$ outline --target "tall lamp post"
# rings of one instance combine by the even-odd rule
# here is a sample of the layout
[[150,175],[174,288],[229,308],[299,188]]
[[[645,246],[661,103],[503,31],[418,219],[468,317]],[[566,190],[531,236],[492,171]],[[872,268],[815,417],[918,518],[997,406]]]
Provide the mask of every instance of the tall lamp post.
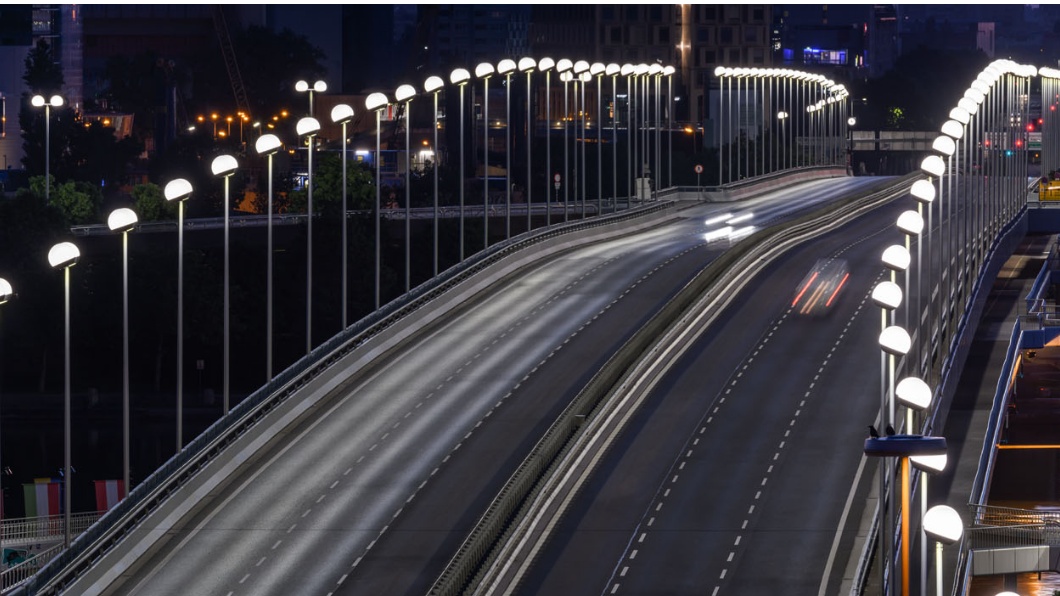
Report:
[[[0,305],[4,304],[10,300],[14,295],[13,289],[10,283],[5,279],[0,277]],[[0,459],[0,491],[2,491],[2,480],[3,472],[2,459]],[[0,540],[2,540],[2,536],[0,536]],[[0,548],[0,552],[2,552],[2,548]]]
[[64,102],[63,98],[58,95],[54,95],[49,99],[46,100],[42,95],[34,95],[31,100],[31,104],[35,107],[45,107],[45,180],[46,184],[45,189],[45,197],[46,203],[50,203],[50,112],[52,107],[61,107]]
[[184,201],[192,194],[192,185],[185,179],[179,178],[167,183],[164,189],[164,196],[167,201],[176,201],[178,206],[178,256],[177,341],[176,400],[176,452],[182,450],[182,438],[183,434],[182,425],[183,416],[182,412],[183,362],[183,260]]
[[411,234],[410,222],[411,216],[411,198],[410,183],[411,165],[410,158],[411,154],[410,137],[410,130],[411,126],[410,117],[411,102],[416,93],[416,89],[411,85],[406,84],[398,87],[395,92],[395,101],[405,104],[404,110],[405,114],[405,151],[406,155],[405,174],[405,279],[405,292],[409,292],[411,288],[411,244],[410,240]]
[[[266,134],[259,137],[255,143],[256,152],[267,159],[267,269],[267,318],[266,329],[267,333],[266,354],[266,382],[271,382],[273,375],[273,265],[273,157],[280,148],[282,144],[277,136],[272,134]],[[345,316],[345,307],[343,312]]]
[[439,93],[444,86],[443,80],[437,76],[430,76],[424,83],[424,92],[433,94],[433,121],[432,125],[433,135],[433,144],[432,148],[433,160],[433,240],[434,244],[433,259],[433,275],[437,277],[439,270],[439,228],[439,198],[438,179],[439,159],[440,153],[438,141],[438,109]]
[[483,113],[484,131],[483,144],[483,177],[484,183],[483,190],[484,194],[483,201],[483,222],[484,250],[489,244],[489,235],[488,231],[489,173],[488,157],[489,151],[489,121],[488,117],[489,79],[496,71],[492,64],[484,62],[479,64],[475,70],[475,75],[484,82]]
[[596,78],[597,84],[597,102],[596,121],[597,143],[597,161],[596,165],[597,175],[597,191],[598,195],[597,208],[597,216],[601,215],[603,211],[602,168],[602,127],[603,123],[602,110],[602,80],[607,68],[603,63],[593,63],[590,67],[590,75]]
[[505,75],[506,107],[506,118],[505,122],[506,140],[505,146],[506,164],[506,175],[505,179],[506,195],[506,238],[510,238],[510,222],[511,200],[512,183],[511,182],[511,135],[510,120],[511,116],[510,103],[511,73],[516,70],[517,66],[516,61],[509,59],[503,59],[498,63],[497,70],[497,74]]
[[533,58],[525,57],[519,60],[518,66],[519,70],[526,73],[526,126],[525,124],[527,158],[525,198],[527,214],[526,223],[526,230],[530,231],[532,223],[531,213],[532,197],[531,191],[532,187],[531,182],[532,178],[531,143],[534,128],[532,123],[531,98],[532,73],[537,66],[537,62]]
[[311,117],[306,117],[299,120],[296,124],[296,132],[299,138],[305,138],[307,142],[308,173],[306,185],[307,189],[307,211],[306,215],[307,229],[306,278],[306,354],[310,354],[312,347],[312,326],[311,322],[312,302],[312,223],[314,215],[313,204],[313,158],[315,138],[320,129],[319,121]]
[[226,416],[229,410],[230,388],[230,331],[229,248],[230,212],[229,195],[230,177],[238,169],[238,163],[234,157],[226,154],[216,157],[211,164],[211,170],[214,176],[222,178],[224,185],[224,200],[223,204],[224,220],[224,272],[223,305],[224,310],[223,321],[223,412]]
[[[575,185],[576,201],[580,195],[581,209],[581,217],[584,221],[586,214],[585,202],[586,198],[586,180],[587,174],[585,160],[586,128],[585,94],[585,83],[592,78],[589,72],[591,64],[586,61],[580,60],[574,63],[573,71],[575,78],[575,101],[578,102],[578,88],[581,88],[580,102],[578,104],[578,113],[581,119],[581,150],[578,152],[578,128],[575,129],[575,179],[581,183],[580,193]],[[579,162],[581,169],[579,174]]]
[[[922,529],[927,533],[928,527],[927,511],[928,493],[928,480],[929,476],[938,474],[944,471],[948,463],[948,459],[946,454],[932,456],[912,457],[911,462],[914,467],[921,472],[921,503],[920,516]],[[927,544],[925,539],[921,539],[921,572],[920,593],[927,595],[928,572]],[[936,568],[939,580],[939,585],[941,588],[941,565]]]
[[612,171],[613,175],[612,186],[612,212],[617,212],[617,198],[618,194],[617,179],[617,123],[618,119],[617,88],[617,78],[622,68],[616,63],[611,63],[606,66],[605,74],[611,77],[612,83],[612,108],[611,112],[612,126]]
[[70,544],[71,534],[70,518],[71,514],[71,427],[70,350],[70,268],[76,263],[80,256],[78,248],[72,242],[61,242],[51,248],[48,255],[49,264],[55,269],[62,269],[64,274],[64,467],[63,471],[64,509],[64,548],[68,548]]
[[348,289],[347,276],[347,255],[348,251],[347,230],[347,163],[348,156],[347,145],[347,125],[355,115],[352,107],[346,104],[337,104],[331,111],[332,123],[341,124],[342,132],[342,202],[341,219],[342,229],[341,240],[342,244],[341,275],[342,288],[341,293],[341,320],[342,330],[347,328],[347,308],[348,303],[347,294]]
[[[923,525],[926,535],[936,541],[936,557],[935,561],[936,595],[943,596],[943,575],[942,552],[943,546],[953,544],[959,541],[963,534],[963,523],[958,513],[951,507],[944,505],[938,505],[928,509],[923,518]],[[1002,594],[1013,594],[1010,592]]]
[[626,77],[627,87],[627,122],[626,126],[627,132],[627,179],[628,183],[627,194],[627,209],[631,207],[633,194],[634,183],[633,148],[633,106],[635,83],[635,66],[627,63],[621,66],[620,75]]
[[573,76],[570,71],[573,67],[573,62],[565,58],[559,60],[556,65],[556,69],[559,74],[560,79],[564,85],[564,110],[562,119],[564,131],[564,166],[561,178],[563,182],[564,190],[564,221],[566,222],[568,218],[568,212],[569,190],[570,185],[568,160],[569,146],[568,134],[569,124],[569,102],[568,83],[573,80]]
[[551,162],[551,100],[550,87],[551,71],[556,65],[555,61],[551,58],[547,57],[539,61],[537,66],[539,70],[545,73],[546,88],[545,93],[546,117],[545,121],[546,145],[546,169],[545,186],[546,226],[550,226],[551,201],[551,197],[548,186],[548,181],[552,175]]
[[376,92],[369,95],[366,99],[366,110],[376,113],[376,151],[375,155],[376,183],[375,226],[375,238],[376,242],[375,253],[375,309],[380,308],[381,260],[380,213],[381,205],[381,168],[382,164],[381,153],[381,112],[388,104],[388,99],[384,94]]
[[131,487],[130,480],[130,425],[129,421],[130,401],[129,366],[129,338],[128,261],[128,234],[136,225],[138,221],[136,213],[128,208],[120,208],[111,212],[108,218],[108,226],[111,231],[119,232],[122,236],[123,292],[122,324],[123,328],[123,379],[122,383],[123,409],[123,476],[124,488],[127,493]]
[[902,585],[901,596],[909,596],[910,573],[909,556],[909,513],[910,509],[909,498],[910,483],[909,478],[910,458],[914,456],[938,455],[946,452],[946,439],[941,437],[901,434],[871,437],[864,441],[864,454],[870,456],[899,458],[901,465],[901,498],[902,522],[901,535]]
[[667,77],[668,88],[667,97],[668,104],[667,115],[668,145],[668,187],[673,187],[672,176],[672,145],[673,123],[673,93],[672,76],[676,70],[671,64],[663,68],[663,76]]
[[320,93],[327,90],[327,86],[325,82],[321,80],[318,80],[311,85],[306,80],[298,80],[295,86],[296,91],[302,93],[308,93],[309,101],[309,110],[308,114],[310,117],[314,117],[313,104],[313,93],[316,92]]
[[459,97],[460,120],[459,137],[460,168],[458,173],[459,187],[459,261],[464,261],[464,216],[465,194],[464,187],[465,179],[464,126],[465,112],[464,105],[465,87],[470,79],[470,73],[465,69],[459,68],[452,71],[450,75],[450,83],[458,86],[460,90]]

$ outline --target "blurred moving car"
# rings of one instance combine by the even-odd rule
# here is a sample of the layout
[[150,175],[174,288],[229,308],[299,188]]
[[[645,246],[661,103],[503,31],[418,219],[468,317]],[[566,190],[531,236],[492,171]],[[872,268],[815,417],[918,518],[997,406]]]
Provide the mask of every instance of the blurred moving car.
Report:
[[819,259],[798,286],[791,306],[799,315],[821,316],[831,311],[849,277],[848,265],[844,259]]

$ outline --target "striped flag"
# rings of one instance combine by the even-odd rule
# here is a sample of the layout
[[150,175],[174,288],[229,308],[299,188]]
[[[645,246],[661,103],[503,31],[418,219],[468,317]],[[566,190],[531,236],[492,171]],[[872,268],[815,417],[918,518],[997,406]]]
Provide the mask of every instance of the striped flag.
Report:
[[97,511],[107,511],[125,497],[125,488],[123,480],[94,480],[97,506]]
[[33,484],[23,484],[24,492],[26,517],[43,517],[61,514],[61,482],[49,478],[37,478]]

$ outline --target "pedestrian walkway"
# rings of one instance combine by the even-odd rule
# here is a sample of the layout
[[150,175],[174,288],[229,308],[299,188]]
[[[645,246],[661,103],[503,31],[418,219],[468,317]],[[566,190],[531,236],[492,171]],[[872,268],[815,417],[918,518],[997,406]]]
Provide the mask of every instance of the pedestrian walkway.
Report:
[[[986,299],[947,412],[934,433],[947,439],[949,463],[945,472],[931,479],[929,486],[929,505],[946,504],[958,511],[967,521],[969,503],[978,497],[972,493],[997,387],[1010,347],[1011,334],[1019,316],[1026,313],[1026,298],[1045,264],[1051,248],[1056,242],[1056,234],[1026,235],[997,274]],[[976,582],[970,596],[992,596],[1002,590],[1001,577]],[[958,554],[956,547],[944,549],[944,580],[947,587],[951,584]],[[1020,583],[1019,594],[1029,595],[1038,593]]]

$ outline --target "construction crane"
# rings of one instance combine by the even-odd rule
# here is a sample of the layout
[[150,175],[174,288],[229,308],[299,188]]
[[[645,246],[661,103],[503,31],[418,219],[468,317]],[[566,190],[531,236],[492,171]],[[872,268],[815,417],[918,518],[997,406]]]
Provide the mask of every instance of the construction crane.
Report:
[[237,110],[245,114],[250,112],[246,93],[232,44],[223,10],[223,5],[215,5],[213,17],[216,35],[217,36],[234,94]]

